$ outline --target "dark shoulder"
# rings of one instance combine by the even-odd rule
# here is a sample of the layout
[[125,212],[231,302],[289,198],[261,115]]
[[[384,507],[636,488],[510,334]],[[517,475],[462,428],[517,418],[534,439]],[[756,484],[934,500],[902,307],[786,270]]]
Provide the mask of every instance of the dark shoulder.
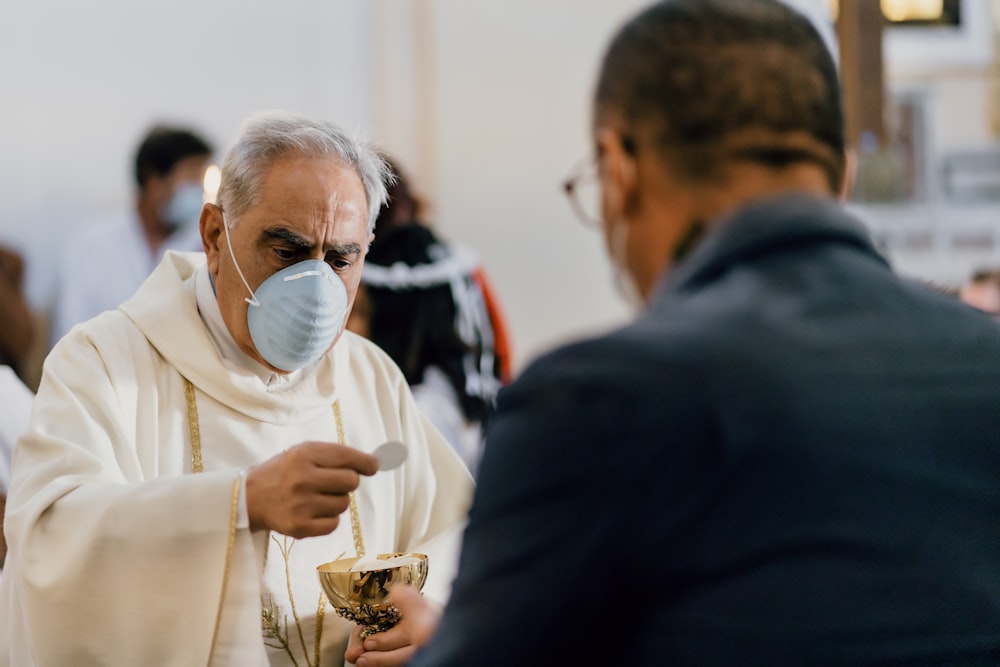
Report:
[[646,315],[628,325],[601,336],[584,339],[560,347],[538,358],[525,369],[513,384],[500,393],[501,408],[523,400],[556,400],[604,397],[617,402],[628,402],[638,392],[654,390],[662,394],[692,374],[705,354],[704,347],[691,327],[675,326]]

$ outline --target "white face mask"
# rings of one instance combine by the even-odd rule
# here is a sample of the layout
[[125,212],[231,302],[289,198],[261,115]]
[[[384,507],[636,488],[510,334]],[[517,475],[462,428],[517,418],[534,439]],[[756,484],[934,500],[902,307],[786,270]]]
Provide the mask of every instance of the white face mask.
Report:
[[621,295],[632,309],[637,311],[645,307],[645,300],[628,268],[627,257],[628,225],[624,223],[612,223],[610,234],[610,257],[614,274],[614,280],[615,286]]
[[275,368],[289,372],[303,368],[322,357],[340,334],[345,323],[349,298],[344,284],[328,264],[319,260],[304,260],[277,272],[262,282],[255,291],[251,289],[242,272],[233,252],[228,226],[224,218],[223,223],[232,260],[241,280],[251,296],[244,300],[248,303],[247,318],[249,333],[258,352],[265,361]]

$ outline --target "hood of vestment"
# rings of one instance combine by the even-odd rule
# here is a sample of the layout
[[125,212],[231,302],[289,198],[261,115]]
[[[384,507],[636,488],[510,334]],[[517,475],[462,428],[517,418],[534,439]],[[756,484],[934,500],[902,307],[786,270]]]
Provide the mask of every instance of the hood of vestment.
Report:
[[120,306],[165,362],[202,392],[221,403],[255,420],[281,425],[315,417],[319,411],[328,411],[336,397],[334,366],[350,370],[350,346],[353,335],[346,331],[331,351],[306,370],[297,382],[290,384],[278,382],[268,385],[252,371],[225,364],[199,312],[193,276],[206,261],[204,254],[168,251],[158,266],[133,297]]

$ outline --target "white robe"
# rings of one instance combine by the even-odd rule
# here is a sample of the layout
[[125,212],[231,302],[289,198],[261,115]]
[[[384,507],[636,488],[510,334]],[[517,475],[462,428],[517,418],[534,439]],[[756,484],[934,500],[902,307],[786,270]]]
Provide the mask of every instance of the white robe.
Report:
[[[441,602],[447,598],[473,482],[450,447],[419,414],[402,374],[380,349],[347,332],[329,354],[290,383],[265,383],[254,373],[224,363],[196,307],[193,274],[205,260],[200,253],[169,253],[132,300],[76,328],[59,343],[47,359],[29,427],[15,451],[5,530],[10,548],[0,592],[0,663],[22,667],[57,665],[292,665],[285,648],[265,648],[282,640],[262,636],[262,600],[275,609],[279,635],[290,645],[299,666],[315,665],[316,620],[321,596],[315,566],[355,552],[348,513],[330,536],[297,540],[248,528],[241,487],[232,559],[227,559],[233,491],[240,470],[306,440],[338,441],[332,404],[339,399],[347,444],[369,452],[386,440],[400,440],[410,448],[404,466],[363,479],[356,495],[367,553],[418,551],[430,555],[426,595]],[[322,635],[322,665],[341,665],[350,625],[326,606]],[[183,375],[194,384],[205,472],[194,475]],[[228,562],[229,574],[224,600],[221,589]]]

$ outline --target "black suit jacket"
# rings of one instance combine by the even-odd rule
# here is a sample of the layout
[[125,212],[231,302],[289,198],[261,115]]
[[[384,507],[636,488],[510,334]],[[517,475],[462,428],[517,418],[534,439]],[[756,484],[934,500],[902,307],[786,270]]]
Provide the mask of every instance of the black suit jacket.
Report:
[[414,662],[418,666],[582,665],[1000,664],[1000,330],[989,316],[893,274],[856,222],[832,202],[798,197],[762,202],[719,224],[663,285],[652,304],[633,324],[606,336],[565,347],[537,361],[503,394],[491,425],[454,591],[437,635]]

